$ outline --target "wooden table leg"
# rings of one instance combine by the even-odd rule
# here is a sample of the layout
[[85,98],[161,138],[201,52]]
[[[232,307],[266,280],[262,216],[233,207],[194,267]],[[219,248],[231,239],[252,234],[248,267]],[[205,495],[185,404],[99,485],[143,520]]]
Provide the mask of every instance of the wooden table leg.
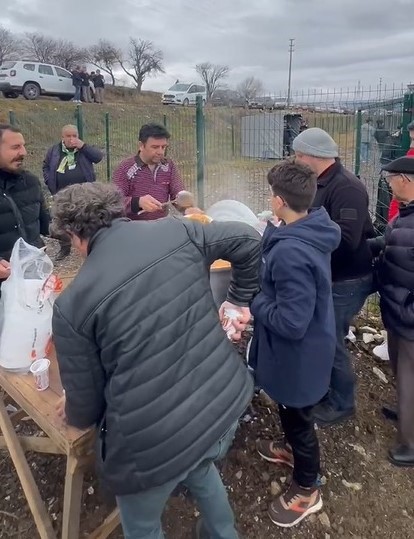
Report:
[[2,432],[11,458],[13,462],[35,522],[38,531],[41,539],[56,539],[56,535],[54,531],[45,506],[41,498],[39,491],[28,464],[16,433],[11,422],[4,404],[2,396],[0,394],[0,428]]
[[68,454],[67,461],[64,494],[64,500],[62,526],[62,539],[79,539],[80,518],[83,480],[84,476],[84,469],[82,464],[74,454]]
[[100,526],[96,529],[89,535],[88,534],[88,539],[106,539],[120,524],[120,520],[119,511],[116,507],[108,516]]

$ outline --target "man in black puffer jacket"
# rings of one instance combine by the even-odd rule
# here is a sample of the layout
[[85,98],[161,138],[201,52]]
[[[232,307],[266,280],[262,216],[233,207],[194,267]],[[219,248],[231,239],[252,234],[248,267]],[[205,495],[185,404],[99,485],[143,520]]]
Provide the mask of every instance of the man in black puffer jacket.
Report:
[[400,213],[388,226],[384,237],[372,241],[374,254],[380,253],[377,269],[381,310],[384,325],[388,332],[388,347],[391,364],[397,379],[398,423],[398,446],[389,452],[389,460],[396,466],[414,466],[414,255],[414,157],[400,157],[382,168],[387,174],[386,178],[392,189],[394,197],[400,202]]
[[86,259],[76,278],[56,301],[53,322],[53,332],[62,382],[66,392],[65,414],[69,423],[82,429],[96,423],[99,428],[98,464],[103,482],[117,496],[125,537],[133,539],[162,537],[160,518],[167,498],[181,481],[188,486],[199,503],[209,536],[213,538],[237,539],[233,518],[224,486],[212,461],[223,455],[231,442],[237,421],[252,397],[253,385],[251,377],[221,326],[209,283],[209,265],[218,258],[232,262],[233,274],[227,301],[246,321],[250,318],[247,306],[257,290],[260,252],[260,236],[253,228],[240,223],[213,223],[205,225],[185,219],[166,218],[151,222],[130,221],[124,217],[124,203],[121,193],[109,185],[88,183],[74,185],[58,193],[54,199],[52,232],[67,233],[72,239],[72,244]]
[[48,235],[49,221],[49,214],[45,204],[40,184],[38,178],[22,168],[26,154],[25,141],[19,129],[7,124],[0,124],[0,234],[0,283],[10,275],[10,256],[15,242],[21,237],[30,244],[39,247],[44,246],[40,234]]

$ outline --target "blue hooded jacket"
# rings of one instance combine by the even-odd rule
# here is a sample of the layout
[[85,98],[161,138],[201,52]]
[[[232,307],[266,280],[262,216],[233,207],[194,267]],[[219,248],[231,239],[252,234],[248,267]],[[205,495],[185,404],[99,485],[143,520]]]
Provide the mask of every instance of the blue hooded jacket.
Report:
[[299,408],[316,404],[328,391],[336,344],[335,322],[331,286],[331,253],[340,245],[340,227],[332,221],[323,207],[312,211],[305,217],[287,226],[277,227],[269,223],[263,238],[260,278],[261,290],[252,301],[251,310],[254,320],[254,333],[249,355],[249,365],[255,370],[256,382],[275,401],[286,406]]

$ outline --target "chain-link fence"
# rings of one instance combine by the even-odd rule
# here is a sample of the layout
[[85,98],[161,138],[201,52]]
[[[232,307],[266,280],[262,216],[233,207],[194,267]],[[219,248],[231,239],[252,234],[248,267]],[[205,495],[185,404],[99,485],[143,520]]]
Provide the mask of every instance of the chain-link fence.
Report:
[[408,148],[409,140],[405,127],[413,119],[413,87],[385,88],[302,92],[292,96],[290,109],[286,109],[284,96],[257,98],[241,107],[230,106],[182,107],[155,105],[140,106],[124,103],[101,105],[78,105],[59,103],[46,107],[42,102],[34,102],[23,112],[9,112],[10,121],[20,127],[26,139],[28,152],[27,167],[41,177],[42,160],[49,146],[59,141],[62,126],[69,123],[77,124],[81,137],[87,142],[98,146],[105,151],[105,160],[97,166],[98,179],[109,182],[114,169],[123,158],[137,151],[137,136],[140,125],[150,122],[157,122],[165,125],[171,134],[170,156],[177,162],[188,189],[199,193],[199,204],[207,207],[218,200],[226,198],[236,199],[246,204],[255,212],[268,209],[268,191],[266,177],[268,170],[281,159],[291,154],[293,138],[306,127],[320,127],[330,133],[339,145],[341,159],[346,167],[358,174],[367,187],[370,197],[370,207],[373,217],[378,209],[383,219],[387,211],[381,211],[382,200],[387,205],[387,197],[381,195],[380,172],[383,163],[403,154]]

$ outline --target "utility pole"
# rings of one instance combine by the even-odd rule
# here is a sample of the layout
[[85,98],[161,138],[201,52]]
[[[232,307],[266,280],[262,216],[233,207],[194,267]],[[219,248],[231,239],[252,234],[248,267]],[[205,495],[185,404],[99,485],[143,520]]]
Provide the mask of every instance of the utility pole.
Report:
[[291,38],[289,41],[289,63],[288,84],[288,89],[287,104],[287,108],[289,108],[291,104],[291,84],[292,64],[292,55],[293,57],[295,39]]

